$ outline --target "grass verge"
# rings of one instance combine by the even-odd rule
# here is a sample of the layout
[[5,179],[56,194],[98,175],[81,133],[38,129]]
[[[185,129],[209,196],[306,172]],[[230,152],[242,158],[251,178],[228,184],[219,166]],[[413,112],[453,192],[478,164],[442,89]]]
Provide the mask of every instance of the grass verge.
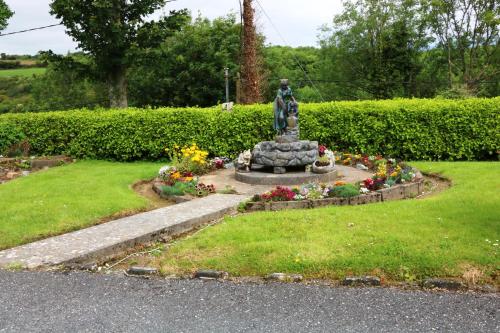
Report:
[[75,230],[90,226],[99,222],[104,218],[118,213],[142,210],[148,208],[149,203],[147,199],[140,196],[132,190],[131,185],[137,180],[153,178],[161,164],[155,163],[117,163],[101,161],[83,161],[43,171],[0,185],[0,249],[16,246],[42,238]]
[[299,273],[308,278],[339,279],[347,275],[373,274],[389,280],[410,281],[427,277],[466,277],[474,272],[475,281],[496,281],[500,266],[499,259],[500,217],[498,208],[500,204],[500,162],[420,162],[413,164],[425,172],[439,173],[453,180],[453,187],[441,193],[421,199],[381,203],[362,206],[330,207],[311,210],[298,210],[278,212],[262,212],[226,218],[222,223],[204,230],[173,245],[162,256],[149,258],[147,264],[158,265],[164,274],[178,273],[185,274],[201,268],[229,271],[233,276],[263,276],[273,272]]
[[28,76],[44,74],[46,70],[46,68],[42,68],[34,67],[32,68],[28,68],[8,69],[0,70],[0,77],[25,76]]

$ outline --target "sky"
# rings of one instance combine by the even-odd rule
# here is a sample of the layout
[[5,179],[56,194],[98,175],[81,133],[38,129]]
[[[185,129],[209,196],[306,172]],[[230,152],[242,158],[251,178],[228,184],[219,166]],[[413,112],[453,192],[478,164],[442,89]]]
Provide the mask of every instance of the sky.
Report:
[[[322,25],[331,23],[335,14],[339,13],[342,9],[341,0],[258,0],[274,24],[272,25],[255,0],[257,22],[258,30],[266,35],[266,44],[295,46],[317,46],[318,28]],[[10,54],[35,54],[41,50],[50,50],[63,54],[76,49],[77,45],[66,34],[63,26],[0,37],[0,52]],[[58,23],[56,19],[49,14],[49,4],[52,0],[6,0],[6,2],[15,13],[9,21],[9,25],[2,33],[6,33]],[[194,16],[200,14],[211,19],[225,15],[232,11],[239,14],[239,0],[177,0],[166,5],[165,11],[173,9],[188,8]],[[162,14],[160,10],[151,17],[155,18]]]

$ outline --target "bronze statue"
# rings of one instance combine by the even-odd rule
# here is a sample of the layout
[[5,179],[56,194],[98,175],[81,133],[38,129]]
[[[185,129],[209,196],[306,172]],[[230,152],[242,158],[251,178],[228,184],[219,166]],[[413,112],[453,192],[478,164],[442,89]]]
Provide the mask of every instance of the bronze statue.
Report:
[[274,122],[273,126],[279,135],[286,135],[288,127],[296,127],[298,119],[298,104],[293,95],[292,89],[289,86],[288,79],[282,79],[274,104]]

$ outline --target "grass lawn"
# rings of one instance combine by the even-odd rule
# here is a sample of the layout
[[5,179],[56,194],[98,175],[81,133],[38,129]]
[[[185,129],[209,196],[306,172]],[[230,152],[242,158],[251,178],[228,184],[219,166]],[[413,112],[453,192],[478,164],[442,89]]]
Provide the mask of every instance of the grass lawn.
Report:
[[75,230],[95,224],[103,218],[120,212],[140,210],[148,207],[149,201],[135,193],[130,187],[135,181],[153,178],[161,164],[155,163],[117,163],[101,161],[82,161],[76,163],[43,171],[0,185],[0,249],[4,249],[49,236]]
[[28,68],[10,69],[6,69],[0,70],[0,77],[25,76],[31,76],[37,74],[44,74],[46,70],[46,68],[38,68],[34,67],[36,68]]
[[374,204],[363,206],[329,207],[310,210],[298,210],[278,212],[261,212],[226,218],[222,223],[204,230],[175,244],[158,258],[149,258],[149,264],[159,265],[163,273],[187,273],[200,268],[208,268],[227,271],[234,275],[247,276],[254,275],[263,276],[273,272],[301,273],[307,278],[341,278],[348,274],[375,274],[389,280],[410,280],[428,277],[460,277],[466,272],[472,273],[476,268],[483,272],[483,280],[494,280],[500,268],[498,241],[500,237],[500,162],[420,162],[412,163],[423,171],[440,173],[453,180],[453,187],[441,193],[421,199]]

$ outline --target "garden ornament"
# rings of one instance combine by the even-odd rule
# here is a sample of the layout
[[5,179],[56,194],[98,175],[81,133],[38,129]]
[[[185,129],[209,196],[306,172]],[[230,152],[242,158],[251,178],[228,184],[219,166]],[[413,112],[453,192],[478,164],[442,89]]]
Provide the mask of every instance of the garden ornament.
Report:
[[239,155],[237,162],[237,169],[240,171],[249,172],[250,170],[250,166],[252,155],[251,151],[250,150],[246,150]]

